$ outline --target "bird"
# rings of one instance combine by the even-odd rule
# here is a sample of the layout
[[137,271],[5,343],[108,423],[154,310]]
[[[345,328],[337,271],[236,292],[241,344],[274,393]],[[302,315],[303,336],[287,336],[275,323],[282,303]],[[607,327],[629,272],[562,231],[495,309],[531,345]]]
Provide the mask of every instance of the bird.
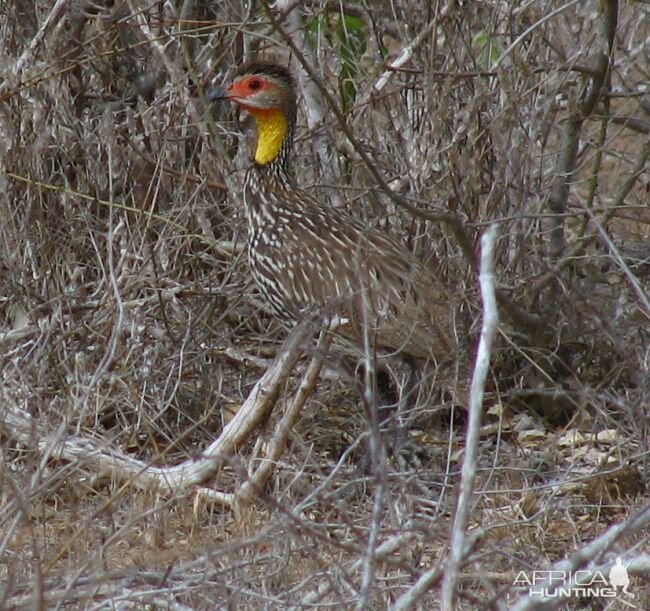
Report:
[[298,185],[291,165],[297,114],[297,94],[295,82],[289,70],[278,63],[259,61],[243,66],[229,81],[207,92],[209,102],[226,101],[233,103],[253,118],[254,129],[250,161],[240,194],[248,229],[248,259],[253,278],[263,298],[280,322],[289,327],[314,310],[322,312],[329,323],[335,322],[337,334],[360,348],[368,337],[380,353],[427,361],[438,366],[455,362],[459,346],[454,333],[454,310],[448,289],[432,269],[421,261],[397,239],[345,212],[319,201]]

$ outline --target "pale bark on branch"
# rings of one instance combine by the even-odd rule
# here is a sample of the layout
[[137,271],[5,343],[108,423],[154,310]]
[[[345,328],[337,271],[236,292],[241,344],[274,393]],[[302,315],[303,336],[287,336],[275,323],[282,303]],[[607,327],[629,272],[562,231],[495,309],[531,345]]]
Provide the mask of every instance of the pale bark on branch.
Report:
[[[272,409],[285,382],[293,372],[294,368],[313,332],[313,321],[305,319],[290,333],[274,363],[259,380],[236,415],[224,428],[219,437],[196,458],[168,467],[157,467],[132,457],[89,436],[79,435],[66,435],[65,431],[52,435],[39,436],[40,428],[24,406],[16,404],[7,406],[2,417],[3,431],[16,441],[33,448],[35,440],[37,451],[54,459],[75,462],[81,469],[93,471],[101,476],[128,483],[140,489],[156,489],[163,493],[178,493],[216,476],[224,463],[250,436]],[[213,489],[205,492],[212,500],[229,505],[232,501],[232,496]],[[314,370],[318,368],[314,365],[308,373],[309,380],[313,380]]]

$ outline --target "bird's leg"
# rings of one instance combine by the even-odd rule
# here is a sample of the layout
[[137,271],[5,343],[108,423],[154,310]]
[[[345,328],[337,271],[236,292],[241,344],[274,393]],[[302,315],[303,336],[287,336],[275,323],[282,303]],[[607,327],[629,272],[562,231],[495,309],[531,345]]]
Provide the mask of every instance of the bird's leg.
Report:
[[418,466],[421,461],[422,450],[409,441],[409,432],[414,416],[417,401],[419,377],[417,373],[417,364],[407,356],[393,356],[382,363],[383,369],[390,380],[393,390],[394,402],[386,407],[392,411],[379,421],[382,423],[391,421],[392,436],[391,451],[400,468]]
[[[375,422],[376,430],[381,432],[382,439],[400,467],[416,466],[420,464],[422,451],[409,441],[409,431],[414,416],[418,395],[419,376],[417,375],[418,365],[409,358],[402,355],[398,356],[394,354],[378,354],[370,377],[366,369],[368,362],[358,363],[355,377],[361,398],[373,396],[372,406],[364,401],[371,413],[367,414],[370,423]],[[371,393],[366,385],[371,382],[374,386]]]
[[365,440],[359,466],[362,472],[366,475],[374,473],[379,467],[377,460],[385,457],[385,449],[384,426],[388,418],[385,414],[386,410],[382,405],[385,395],[382,382],[385,377],[378,369],[378,363],[376,358],[370,358],[366,356],[361,360],[357,359],[353,377],[365,415],[367,426],[367,436]]
[[412,362],[409,359],[405,358],[400,369],[399,378],[396,380],[398,392],[397,417],[397,423],[395,435],[395,456],[400,458],[403,450],[406,450],[409,444],[409,431],[413,417],[415,405],[417,380]]

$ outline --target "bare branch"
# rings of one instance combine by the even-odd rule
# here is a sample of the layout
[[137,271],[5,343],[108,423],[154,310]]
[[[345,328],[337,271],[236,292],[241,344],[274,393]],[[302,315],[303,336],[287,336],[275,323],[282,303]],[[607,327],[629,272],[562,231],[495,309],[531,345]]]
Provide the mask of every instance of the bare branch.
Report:
[[[332,205],[337,208],[343,205],[343,199],[337,187],[341,182],[335,161],[335,155],[323,129],[325,124],[326,108],[313,80],[307,76],[302,68],[297,71],[299,86],[305,101],[305,108],[308,128],[312,134],[312,149],[321,166],[325,184],[336,188],[328,190],[329,197]],[[285,12],[288,25],[287,34],[292,40],[294,44],[294,49],[300,60],[294,63],[318,65],[317,59],[305,43],[305,32],[306,28],[302,14],[302,8],[300,4],[287,0],[279,0],[276,4],[278,10]]]
[[[44,21],[38,31],[24,51],[14,64],[13,69],[16,78],[19,78],[26,65],[31,62],[35,53],[50,30],[57,25],[60,20],[67,10],[70,0],[57,0]],[[10,85],[6,81],[4,85],[0,84],[0,96],[5,93],[5,88]]]
[[[630,537],[638,533],[650,524],[650,505],[642,508],[625,522],[611,526],[601,535],[582,547],[569,558],[556,563],[551,567],[550,571],[562,571],[566,574],[572,573],[584,567],[594,567],[594,561],[609,550],[619,540],[623,537]],[[567,601],[552,595],[558,587],[558,583],[551,580],[537,584],[541,591],[549,591],[550,597],[535,597],[524,594],[516,604],[511,607],[512,611],[541,611],[560,608]],[[648,573],[647,557],[638,565],[645,564],[643,568],[639,565],[638,569],[644,574]]]
[[[102,446],[91,438],[80,436],[67,436],[38,439],[38,452],[47,452],[57,459],[75,462],[101,474],[146,490],[155,488],[167,493],[176,493],[212,478],[220,469],[225,457],[229,455],[246,440],[273,407],[281,388],[292,371],[304,348],[305,343],[313,332],[313,321],[306,319],[291,332],[274,363],[259,380],[234,418],[224,428],[220,436],[202,452],[198,460],[190,460],[172,467],[154,467],[142,461],[134,459],[120,451]],[[4,419],[5,431],[15,440],[31,445],[35,423],[25,410],[16,405],[9,407]],[[318,367],[314,366],[309,372],[311,378]]]
[[549,209],[557,215],[553,221],[551,229],[550,256],[552,261],[557,262],[565,249],[564,222],[563,214],[566,210],[568,196],[576,164],[579,141],[583,123],[594,111],[598,102],[609,90],[609,73],[618,13],[618,1],[609,0],[601,3],[600,28],[603,36],[602,49],[597,55],[595,72],[590,77],[588,87],[580,93],[580,97],[566,123],[561,142],[555,170],[555,178],[549,198]]
[[[264,455],[261,459],[261,465],[240,488],[236,493],[237,499],[243,502],[251,502],[256,496],[258,490],[262,488],[275,469],[276,464],[284,449],[290,432],[300,416],[305,403],[314,390],[323,364],[323,356],[327,351],[332,338],[328,331],[322,331],[318,346],[307,370],[304,375],[296,394],[276,426]],[[253,456],[250,461],[254,461],[257,457]]]
[[442,609],[455,610],[455,600],[461,562],[465,551],[465,532],[473,503],[474,483],[477,465],[481,423],[483,410],[483,395],[490,364],[491,352],[498,325],[498,314],[495,290],[495,277],[494,273],[497,226],[491,225],[481,239],[481,262],[479,278],[483,303],[483,321],[479,346],[471,386],[469,413],[469,420],[461,478],[459,498],[451,534],[451,546],[446,565],[442,593]]

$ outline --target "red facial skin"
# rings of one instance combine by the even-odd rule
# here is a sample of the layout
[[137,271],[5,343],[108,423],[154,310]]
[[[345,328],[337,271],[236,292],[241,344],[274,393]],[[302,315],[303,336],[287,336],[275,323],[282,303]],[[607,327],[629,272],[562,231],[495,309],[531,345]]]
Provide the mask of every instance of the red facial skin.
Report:
[[250,112],[255,113],[262,113],[267,109],[263,109],[246,104],[246,99],[261,92],[273,90],[277,86],[272,83],[258,76],[252,75],[236,81],[229,85],[226,89],[228,99],[232,100]]

